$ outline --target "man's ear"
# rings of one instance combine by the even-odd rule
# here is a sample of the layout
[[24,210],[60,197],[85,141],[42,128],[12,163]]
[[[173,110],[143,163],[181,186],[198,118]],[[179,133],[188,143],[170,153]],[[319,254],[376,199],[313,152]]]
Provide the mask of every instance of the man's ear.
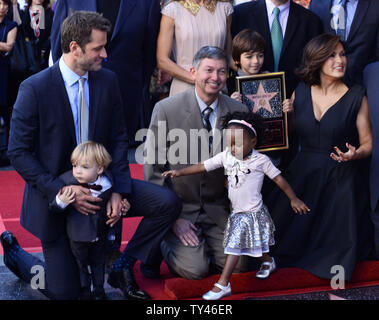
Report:
[[189,71],[193,80],[197,79],[196,78],[196,72],[197,72],[195,68],[192,66],[191,67]]
[[83,50],[82,49],[76,41],[71,41],[69,45],[70,51],[73,55],[77,56],[80,50],[80,53],[83,53]]

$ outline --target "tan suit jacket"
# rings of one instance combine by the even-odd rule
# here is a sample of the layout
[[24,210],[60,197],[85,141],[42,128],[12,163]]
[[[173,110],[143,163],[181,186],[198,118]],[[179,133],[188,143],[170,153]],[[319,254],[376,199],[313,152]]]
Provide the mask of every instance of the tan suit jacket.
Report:
[[[191,89],[158,102],[154,109],[145,146],[146,157],[152,156],[156,157],[144,166],[144,176],[147,181],[172,188],[183,201],[183,209],[180,217],[195,223],[202,209],[222,229],[224,229],[230,210],[225,183],[225,177],[223,168],[207,173],[187,176],[174,179],[161,177],[164,170],[177,170],[203,161],[209,158],[209,147],[207,139],[203,139],[201,144],[201,138],[194,138],[197,131],[201,129],[205,130],[194,89]],[[221,118],[229,112],[242,111],[248,111],[246,106],[220,93],[218,103],[216,127],[221,133]],[[180,145],[184,151],[184,163],[173,164],[170,156]],[[220,152],[224,147],[221,136],[215,134],[213,141],[213,148],[211,155]],[[173,133],[181,138],[176,137],[166,138]],[[167,134],[161,134],[165,129]],[[198,147],[195,146],[198,141]]]

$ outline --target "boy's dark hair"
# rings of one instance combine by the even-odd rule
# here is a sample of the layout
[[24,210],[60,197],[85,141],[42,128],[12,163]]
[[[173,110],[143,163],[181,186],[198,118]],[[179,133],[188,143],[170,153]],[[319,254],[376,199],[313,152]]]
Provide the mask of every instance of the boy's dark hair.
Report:
[[[265,128],[265,126],[262,118],[259,114],[251,112],[244,112],[236,111],[238,112],[228,113],[223,117],[221,119],[222,129],[226,129],[231,125],[239,127],[246,130],[251,136],[253,138],[257,137],[258,141],[261,136],[262,138]],[[253,131],[248,127],[242,124],[237,123],[233,123],[229,124],[230,120],[243,120],[252,125],[255,130],[256,130],[257,134],[256,136]]]
[[254,31],[250,29],[244,29],[235,36],[232,43],[232,57],[236,64],[238,68],[241,68],[240,62],[240,58],[243,53],[248,52],[265,52],[266,48],[266,41],[259,33]]
[[95,12],[83,11],[76,11],[71,15],[66,18],[63,22],[61,28],[61,45],[63,53],[70,53],[70,43],[73,41],[77,42],[84,53],[85,46],[91,41],[92,30],[96,29],[105,32],[109,32],[111,28],[111,24],[109,20],[105,18],[100,14]]

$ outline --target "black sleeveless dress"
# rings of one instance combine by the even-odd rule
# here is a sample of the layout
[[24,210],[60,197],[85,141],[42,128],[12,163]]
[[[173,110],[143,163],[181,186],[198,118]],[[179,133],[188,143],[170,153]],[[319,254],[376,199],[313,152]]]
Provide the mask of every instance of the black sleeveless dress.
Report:
[[307,215],[298,215],[294,213],[286,196],[279,188],[275,188],[266,201],[276,227],[276,245],[273,249],[272,253],[281,267],[300,267],[319,277],[330,279],[336,274],[330,272],[334,265],[340,265],[344,267],[346,280],[350,280],[355,265],[358,260],[366,259],[371,249],[370,235],[371,231],[368,188],[367,161],[337,162],[329,157],[335,145],[343,151],[347,150],[346,141],[358,149],[359,143],[356,121],[365,92],[361,86],[354,86],[317,121],[314,115],[310,86],[300,82],[296,90],[294,104],[296,133],[300,141],[301,150],[289,166],[284,176],[294,190],[298,197],[304,201],[311,210]]

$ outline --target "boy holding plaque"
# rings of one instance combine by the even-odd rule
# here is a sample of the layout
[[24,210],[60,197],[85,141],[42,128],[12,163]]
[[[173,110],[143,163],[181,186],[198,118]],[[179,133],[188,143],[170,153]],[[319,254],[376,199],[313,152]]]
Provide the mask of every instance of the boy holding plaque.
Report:
[[[244,29],[235,36],[232,43],[232,57],[238,69],[237,72],[233,71],[230,74],[227,83],[228,92],[232,93],[230,97],[242,103],[242,96],[240,92],[236,91],[236,76],[248,76],[263,73],[268,73],[268,71],[260,72],[264,62],[264,58],[266,47],[266,43],[264,38],[257,32],[253,31],[250,29]],[[291,98],[283,101],[283,112],[293,112],[293,106]]]

